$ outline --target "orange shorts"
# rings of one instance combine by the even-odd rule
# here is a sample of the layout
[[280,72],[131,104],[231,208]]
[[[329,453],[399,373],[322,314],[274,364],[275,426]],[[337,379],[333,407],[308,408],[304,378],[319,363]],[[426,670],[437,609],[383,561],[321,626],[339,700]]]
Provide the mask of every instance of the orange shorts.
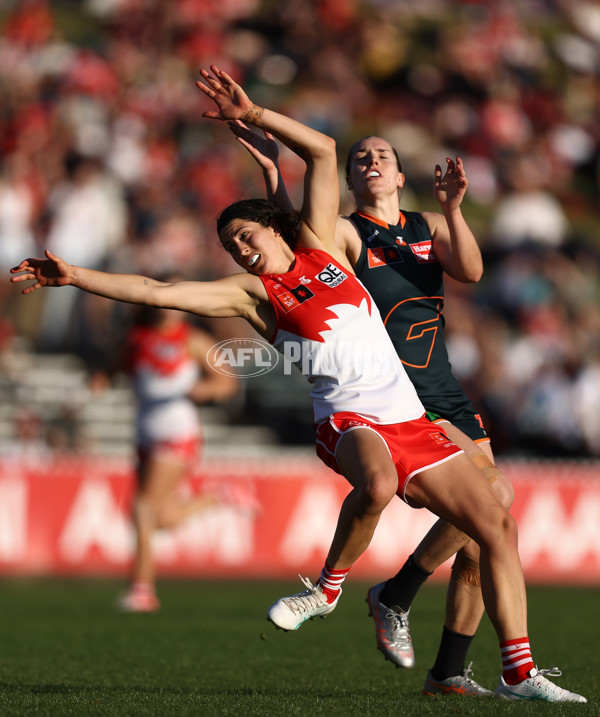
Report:
[[407,484],[414,475],[422,471],[440,464],[463,452],[458,446],[451,441],[439,426],[431,423],[424,414],[422,418],[396,424],[375,424],[357,414],[345,412],[336,414],[316,427],[316,451],[319,458],[329,467],[343,476],[336,457],[337,444],[343,435],[358,428],[366,428],[378,434],[385,443],[395,465],[398,477],[398,487],[397,494],[408,504],[405,493]]

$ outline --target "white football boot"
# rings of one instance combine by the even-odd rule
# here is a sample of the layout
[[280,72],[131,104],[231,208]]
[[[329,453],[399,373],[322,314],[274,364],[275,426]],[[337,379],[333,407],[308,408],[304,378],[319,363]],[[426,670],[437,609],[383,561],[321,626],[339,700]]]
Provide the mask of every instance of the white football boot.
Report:
[[495,693],[500,697],[512,700],[538,700],[554,702],[570,702],[587,703],[587,698],[564,689],[549,681],[544,675],[559,677],[563,674],[558,668],[538,670],[534,667],[529,673],[529,677],[516,685],[507,685],[502,676],[501,676]]
[[300,576],[301,580],[307,589],[299,593],[278,600],[269,608],[267,619],[273,623],[276,627],[285,631],[297,630],[305,621],[314,619],[318,617],[324,618],[334,610],[341,595],[341,589],[334,602],[328,603],[320,585],[313,585],[309,579]]

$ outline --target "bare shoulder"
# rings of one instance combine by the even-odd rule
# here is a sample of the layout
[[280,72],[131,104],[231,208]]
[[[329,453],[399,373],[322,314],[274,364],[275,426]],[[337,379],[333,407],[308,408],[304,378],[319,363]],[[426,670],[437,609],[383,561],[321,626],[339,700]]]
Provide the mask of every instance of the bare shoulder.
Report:
[[336,232],[335,236],[337,245],[344,253],[352,265],[356,264],[361,250],[361,238],[355,226],[348,216],[340,215],[337,220],[336,227]]
[[436,234],[447,233],[448,229],[447,223],[444,215],[438,212],[424,212],[420,213],[428,227],[431,234],[435,238]]
[[332,231],[327,237],[316,235],[308,223],[303,222],[299,235],[298,246],[303,248],[320,250],[326,252],[334,259],[352,273],[354,273],[353,267],[347,257],[346,253],[340,247],[337,242],[337,238],[332,226]]
[[238,316],[254,322],[256,315],[256,308],[259,304],[268,302],[267,294],[259,278],[244,272],[240,272],[211,281],[182,281],[168,286],[165,290],[169,292],[169,300],[156,302],[160,305],[167,305],[171,307],[209,317],[221,318]]
[[354,225],[349,216],[345,215],[338,215],[336,223],[336,239],[338,235],[343,238],[354,236],[358,237],[358,233]]
[[245,272],[240,272],[219,279],[216,283],[221,284],[226,291],[230,291],[238,296],[238,300],[244,303],[259,303],[263,301],[268,301],[268,296],[263,283],[258,276]]

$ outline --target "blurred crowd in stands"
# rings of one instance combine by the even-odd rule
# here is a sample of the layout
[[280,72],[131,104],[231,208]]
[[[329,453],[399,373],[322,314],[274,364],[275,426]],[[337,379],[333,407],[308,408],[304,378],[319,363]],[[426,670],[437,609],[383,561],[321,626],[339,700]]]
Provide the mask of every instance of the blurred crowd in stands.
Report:
[[[600,4],[595,0],[337,0],[52,0],[1,0],[0,5],[0,269],[0,353],[18,339],[33,352],[68,352],[84,358],[91,377],[107,376],[129,319],[127,308],[67,288],[23,297],[8,281],[8,269],[26,256],[39,255],[46,247],[76,265],[152,275],[176,272],[190,278],[208,279],[238,270],[217,242],[214,219],[222,207],[242,197],[263,195],[262,176],[223,125],[200,117],[207,104],[195,85],[199,68],[215,62],[243,84],[257,104],[277,108],[335,137],[339,146],[342,188],[345,151],[358,137],[381,134],[397,147],[407,179],[402,207],[415,210],[436,210],[431,189],[435,164],[460,154],[471,182],[463,210],[484,251],[485,275],[476,287],[447,282],[446,328],[454,371],[481,412],[498,456],[600,457]],[[295,157],[284,149],[280,159],[291,196],[298,197],[302,172]],[[208,325],[219,338],[249,335],[243,323],[229,320]],[[342,189],[342,211],[350,206],[348,194]]]

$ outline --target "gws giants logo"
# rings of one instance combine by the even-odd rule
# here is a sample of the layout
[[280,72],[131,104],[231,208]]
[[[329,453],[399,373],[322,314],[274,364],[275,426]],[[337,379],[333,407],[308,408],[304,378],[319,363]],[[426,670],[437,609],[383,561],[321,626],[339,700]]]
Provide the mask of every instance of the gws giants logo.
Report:
[[207,355],[207,361],[215,371],[226,375],[242,377],[251,377],[266,374],[277,366],[279,359],[279,354],[275,348],[265,340],[259,339],[243,339],[235,338],[222,341],[212,346]]

